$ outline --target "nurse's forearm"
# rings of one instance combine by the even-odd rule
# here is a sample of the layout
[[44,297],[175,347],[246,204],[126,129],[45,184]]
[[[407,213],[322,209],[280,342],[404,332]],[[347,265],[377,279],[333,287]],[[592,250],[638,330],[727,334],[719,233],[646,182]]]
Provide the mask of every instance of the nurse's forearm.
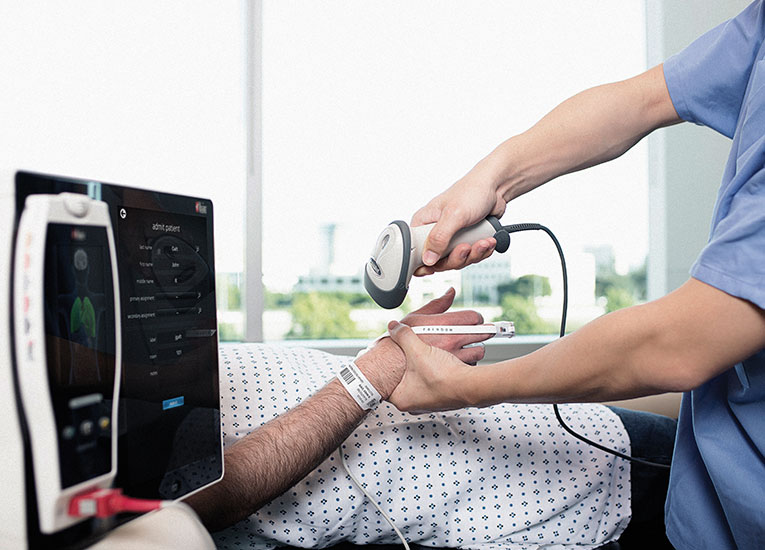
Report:
[[508,201],[558,176],[598,164],[620,156],[651,131],[680,121],[672,103],[664,80],[663,67],[659,65],[634,78],[588,89],[563,102],[527,131],[506,141],[499,146],[474,169],[493,180],[504,199]]
[[615,312],[597,319],[571,334],[521,358],[483,367],[463,368],[458,379],[449,381],[460,389],[467,404],[486,405],[501,402],[590,402],[628,398],[670,391],[687,391],[718,375],[765,347],[765,312],[749,302],[735,297],[692,278],[677,290],[656,301]]
[[622,399],[669,391],[683,391],[679,384],[661,376],[649,375],[659,358],[652,358],[655,352],[651,345],[657,341],[651,329],[650,321],[639,306],[601,317],[562,339],[557,340],[526,356],[516,359],[472,369],[465,373],[469,378],[460,382],[467,402],[482,406],[503,402],[543,403],[590,402]]

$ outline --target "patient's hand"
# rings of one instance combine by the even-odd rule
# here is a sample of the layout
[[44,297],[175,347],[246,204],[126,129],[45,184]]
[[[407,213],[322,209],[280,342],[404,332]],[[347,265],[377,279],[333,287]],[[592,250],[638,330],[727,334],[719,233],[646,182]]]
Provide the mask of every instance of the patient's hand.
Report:
[[[401,380],[405,369],[406,358],[400,348],[389,338],[383,338],[370,350],[355,362],[384,399],[388,399]],[[455,289],[449,289],[445,294],[404,317],[400,322],[409,326],[432,325],[468,325],[483,324],[483,318],[478,312],[470,310],[447,312],[455,297]],[[483,358],[484,348],[480,346],[463,349],[466,345],[483,341],[489,338],[490,334],[474,334],[472,335],[420,335],[422,339],[429,344],[447,351],[466,363],[475,363]]]

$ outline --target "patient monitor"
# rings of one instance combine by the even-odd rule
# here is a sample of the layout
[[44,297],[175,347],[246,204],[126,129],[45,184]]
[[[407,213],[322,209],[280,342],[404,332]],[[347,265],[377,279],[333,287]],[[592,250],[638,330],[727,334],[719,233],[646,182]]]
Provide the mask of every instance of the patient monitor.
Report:
[[74,512],[73,504],[101,489],[119,488],[127,498],[167,502],[178,500],[223,478],[219,399],[212,207],[210,200],[83,180],[18,171],[11,182],[0,180],[2,256],[0,267],[0,307],[11,312],[0,323],[0,333],[7,336],[6,346],[0,346],[0,451],[2,455],[0,537],[13,548],[84,547],[114,527],[136,516],[128,513],[104,517]]
[[107,205],[83,195],[62,193],[58,195],[32,195],[27,198],[18,227],[14,276],[14,328],[17,374],[23,412],[27,418],[40,528],[46,534],[54,533],[79,521],[66,513],[69,498],[86,489],[111,487],[117,468],[116,442],[117,406],[120,378],[120,324],[116,256]]

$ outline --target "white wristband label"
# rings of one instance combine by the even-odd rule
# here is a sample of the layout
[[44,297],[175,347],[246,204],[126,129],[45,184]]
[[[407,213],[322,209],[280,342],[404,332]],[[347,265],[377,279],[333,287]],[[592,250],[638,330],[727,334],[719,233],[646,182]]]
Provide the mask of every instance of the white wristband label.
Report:
[[339,370],[337,377],[352,397],[363,410],[370,410],[376,408],[379,404],[381,400],[381,396],[361,372],[353,361],[348,364]]

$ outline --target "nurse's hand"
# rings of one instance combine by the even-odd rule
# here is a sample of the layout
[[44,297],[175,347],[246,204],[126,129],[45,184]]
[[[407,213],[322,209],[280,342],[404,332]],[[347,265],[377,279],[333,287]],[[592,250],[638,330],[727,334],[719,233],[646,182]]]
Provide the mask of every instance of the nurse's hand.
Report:
[[[382,338],[371,349],[356,360],[356,364],[384,399],[388,398],[399,383],[405,371],[405,357],[400,347],[388,338]],[[402,319],[402,323],[410,326],[433,325],[477,325],[483,323],[483,317],[474,310],[448,311],[455,297],[455,290],[451,287],[444,295],[426,304],[417,310],[410,313]],[[428,343],[444,350],[450,357],[454,354],[466,362],[472,363],[482,360],[484,353],[484,346],[466,347],[471,344],[475,344],[490,338],[491,334],[433,334],[422,336]]]
[[466,244],[457,246],[448,256],[442,258],[450,240],[457,231],[480,221],[490,214],[500,218],[506,209],[506,202],[494,182],[495,178],[489,176],[488,170],[484,165],[485,159],[466,175],[415,213],[412,219],[412,227],[432,223],[436,224],[428,236],[423,254],[424,265],[414,272],[416,276],[428,275],[438,271],[460,269],[491,256],[497,241],[493,238],[482,239],[471,246]]
[[429,345],[415,334],[407,325],[392,320],[388,327],[392,339],[403,351],[406,356],[406,369],[401,380],[388,399],[399,410],[416,414],[424,412],[450,410],[464,407],[470,405],[462,391],[465,387],[460,381],[466,379],[473,368],[454,355],[442,349]]

